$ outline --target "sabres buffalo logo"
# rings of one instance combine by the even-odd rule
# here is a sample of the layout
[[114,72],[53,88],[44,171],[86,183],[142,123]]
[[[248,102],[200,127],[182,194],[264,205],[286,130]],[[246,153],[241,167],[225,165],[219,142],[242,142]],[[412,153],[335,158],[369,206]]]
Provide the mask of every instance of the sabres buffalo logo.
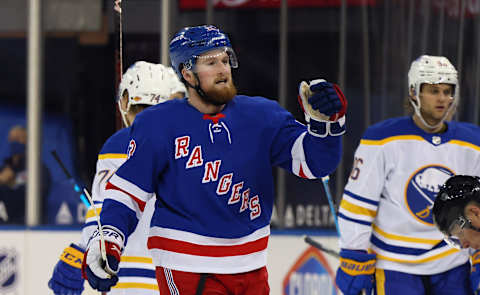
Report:
[[405,191],[405,196],[406,204],[410,212],[415,218],[415,219],[424,224],[433,226],[433,218],[431,212],[436,196],[440,189],[447,179],[455,174],[452,170],[446,167],[438,165],[428,165],[417,170],[410,176],[406,184]]

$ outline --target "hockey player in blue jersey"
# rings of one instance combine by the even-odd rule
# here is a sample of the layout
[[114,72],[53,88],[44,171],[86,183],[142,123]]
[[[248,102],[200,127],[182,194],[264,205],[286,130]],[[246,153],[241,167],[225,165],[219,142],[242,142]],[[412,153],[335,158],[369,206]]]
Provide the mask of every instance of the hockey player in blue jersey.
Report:
[[[82,231],[82,240],[77,244],[73,243],[64,250],[49,282],[49,286],[56,295],[80,295],[83,290],[84,280],[81,274],[81,263],[88,240],[92,233],[97,227],[94,210],[99,213],[102,209],[106,183],[120,165],[124,163],[127,157],[126,152],[129,140],[129,130],[137,114],[150,106],[175,98],[183,98],[186,91],[185,87],[179,80],[172,68],[139,60],[127,70],[122,77],[118,93],[118,106],[126,128],[119,130],[106,141],[98,156],[96,171],[92,186],[92,196],[96,208],[90,207],[86,215],[86,221]],[[151,295],[158,294],[158,289],[155,277],[155,269],[147,250],[146,244],[150,218],[153,212],[154,199],[148,204],[136,230],[132,235],[133,239],[124,250],[120,264],[119,281],[109,294],[114,295]]]
[[170,44],[170,55],[173,67],[188,90],[187,99],[170,101],[152,107],[138,115],[132,127],[127,160],[109,180],[101,218],[107,261],[102,260],[102,238],[97,231],[90,239],[82,268],[90,283],[96,290],[107,290],[114,284],[120,254],[132,238],[131,233],[135,228],[147,202],[155,196],[156,201],[147,244],[156,267],[156,277],[161,294],[269,294],[266,258],[274,196],[272,167],[279,166],[301,177],[313,179],[327,175],[335,169],[341,157],[341,135],[345,132],[344,115],[347,103],[337,86],[321,80],[301,83],[300,96],[307,120],[307,126],[298,122],[276,102],[262,97],[237,96],[230,69],[238,67],[238,62],[227,35],[214,26],[185,27],[175,35]]
[[[357,295],[363,289],[367,289],[367,295],[372,288],[376,288],[376,294],[398,294],[421,295],[427,294],[462,295],[471,294],[469,252],[456,250],[444,242],[442,233],[435,228],[432,216],[432,209],[436,195],[446,179],[455,174],[467,174],[478,175],[480,171],[480,127],[470,124],[450,121],[458,100],[459,86],[456,69],[446,57],[424,55],[412,62],[408,75],[409,91],[409,102],[413,108],[412,116],[390,119],[371,126],[366,131],[355,153],[353,167],[340,204],[339,215],[341,259],[336,278],[337,285],[345,295]],[[478,282],[480,272],[473,271],[471,277]]]

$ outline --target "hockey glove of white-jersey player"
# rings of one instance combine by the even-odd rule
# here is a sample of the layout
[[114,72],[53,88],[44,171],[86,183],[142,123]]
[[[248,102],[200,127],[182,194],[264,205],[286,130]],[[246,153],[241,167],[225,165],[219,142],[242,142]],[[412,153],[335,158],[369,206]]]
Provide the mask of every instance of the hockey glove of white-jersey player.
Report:
[[335,84],[329,83],[322,79],[317,79],[309,82],[303,81],[300,83],[298,96],[299,102],[303,109],[308,126],[309,133],[318,137],[325,137],[328,135],[338,136],[345,133],[345,114],[348,104],[346,99],[339,87]]
[[471,257],[471,265],[472,263],[470,278],[472,289],[472,290],[475,294],[479,294],[480,288],[480,251],[476,251]]
[[366,290],[366,294],[371,294],[374,284],[374,277],[376,258],[376,254],[369,254],[364,251],[342,249],[340,253],[340,264],[336,274],[336,286],[342,291],[344,295],[356,295],[361,294],[362,290]]
[[104,226],[102,231],[105,239],[105,248],[107,261],[103,260],[101,252],[103,247],[98,229],[93,234],[89,242],[82,265],[82,275],[89,283],[92,288],[99,291],[106,292],[110,291],[111,287],[115,286],[118,281],[117,272],[118,274],[120,258],[123,251],[124,236],[120,231],[113,227],[109,226]]
[[84,250],[80,247],[72,243],[69,247],[65,248],[59,260],[55,266],[52,276],[48,283],[48,285],[55,295],[80,295],[84,289],[84,280],[81,271],[82,262],[84,255]]

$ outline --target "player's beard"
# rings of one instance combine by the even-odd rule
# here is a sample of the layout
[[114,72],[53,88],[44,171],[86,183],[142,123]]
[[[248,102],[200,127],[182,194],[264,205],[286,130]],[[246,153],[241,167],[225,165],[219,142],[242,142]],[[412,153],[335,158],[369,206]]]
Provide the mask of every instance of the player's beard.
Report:
[[208,90],[204,90],[206,97],[202,97],[203,100],[208,103],[216,106],[220,106],[226,104],[232,100],[236,95],[237,94],[237,90],[231,79],[230,79],[225,87],[220,88],[222,89],[216,89],[214,86],[212,89]]

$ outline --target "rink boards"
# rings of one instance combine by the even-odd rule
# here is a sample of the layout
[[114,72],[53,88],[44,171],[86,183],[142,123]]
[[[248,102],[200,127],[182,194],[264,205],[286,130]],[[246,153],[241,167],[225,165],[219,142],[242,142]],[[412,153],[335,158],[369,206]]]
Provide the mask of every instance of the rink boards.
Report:
[[[52,294],[47,285],[54,266],[63,250],[69,243],[78,241],[81,233],[77,230],[47,230],[43,229],[25,230],[20,228],[0,229],[0,294],[5,295],[48,295]],[[333,285],[335,271],[338,265],[338,260],[311,247],[304,242],[302,236],[304,232],[296,231],[295,233],[278,231],[272,233],[269,242],[269,254],[268,258],[269,282],[272,294],[291,295],[300,295],[339,294]],[[338,251],[338,241],[333,232],[309,232],[312,236],[324,246]],[[87,290],[84,294],[100,294],[88,289],[88,282],[85,286]]]

